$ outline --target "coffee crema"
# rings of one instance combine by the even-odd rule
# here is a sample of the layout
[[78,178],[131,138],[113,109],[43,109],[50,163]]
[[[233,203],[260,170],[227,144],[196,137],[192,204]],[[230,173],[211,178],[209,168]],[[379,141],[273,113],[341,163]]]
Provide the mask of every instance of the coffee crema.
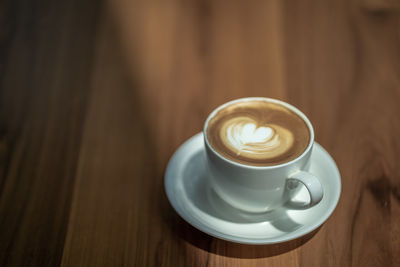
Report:
[[310,132],[306,123],[301,117],[291,110],[277,103],[270,102],[267,100],[244,100],[227,105],[217,112],[209,121],[206,130],[207,139],[212,147],[221,155],[228,159],[239,163],[258,166],[268,166],[280,164],[293,160],[302,154],[307,147],[310,141]]

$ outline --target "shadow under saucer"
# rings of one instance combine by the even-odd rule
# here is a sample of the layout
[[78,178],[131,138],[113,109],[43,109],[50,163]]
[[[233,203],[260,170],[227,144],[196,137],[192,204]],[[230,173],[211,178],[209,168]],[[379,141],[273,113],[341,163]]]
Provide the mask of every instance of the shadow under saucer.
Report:
[[300,247],[305,244],[315,236],[320,230],[322,226],[319,227],[313,231],[303,236],[293,240],[275,244],[257,245],[243,244],[227,241],[213,237],[195,228],[185,221],[175,213],[168,219],[169,223],[168,224],[174,235],[178,236],[178,237],[196,247],[207,252],[226,257],[242,259],[247,259],[266,258],[286,253]]

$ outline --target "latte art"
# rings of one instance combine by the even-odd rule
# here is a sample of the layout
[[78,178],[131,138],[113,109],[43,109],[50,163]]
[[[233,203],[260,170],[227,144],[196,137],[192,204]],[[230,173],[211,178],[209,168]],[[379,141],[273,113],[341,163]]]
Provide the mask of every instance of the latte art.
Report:
[[286,152],[293,145],[293,136],[290,131],[276,124],[268,124],[258,127],[256,121],[245,117],[238,117],[227,121],[223,124],[220,130],[221,139],[226,147],[228,148],[237,155],[242,155],[248,157],[260,159],[269,159]]
[[206,131],[207,139],[212,147],[222,156],[234,161],[245,164],[249,164],[259,166],[267,166],[279,164],[292,160],[301,155],[309,144],[310,136],[310,132],[306,123],[301,117],[291,110],[282,105],[264,100],[251,100],[230,104],[217,111],[215,115],[209,120]]

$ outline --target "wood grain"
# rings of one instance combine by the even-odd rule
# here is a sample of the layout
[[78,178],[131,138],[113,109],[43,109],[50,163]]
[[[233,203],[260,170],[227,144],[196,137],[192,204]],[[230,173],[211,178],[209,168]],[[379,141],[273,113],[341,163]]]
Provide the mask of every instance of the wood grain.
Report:
[[[400,266],[400,252],[400,120],[400,11],[398,3],[390,0],[306,1],[156,1],[123,0],[107,1],[17,1],[0,2],[0,266]],[[316,132],[316,140],[332,154],[341,170],[343,187],[341,199],[335,212],[320,229],[298,240],[271,246],[239,245],[208,236],[184,222],[172,209],[164,193],[163,176],[169,158],[178,146],[201,129],[207,114],[219,104],[243,96],[267,96],[285,100],[299,107],[310,117]]]
[[2,266],[54,266],[60,264],[64,246],[77,165],[79,154],[81,137],[89,91],[89,85],[92,61],[92,49],[96,28],[97,8],[90,3],[79,3],[75,1],[66,1],[62,3],[22,1],[7,1],[1,3],[1,55],[0,74],[1,80],[0,101],[0,261]]

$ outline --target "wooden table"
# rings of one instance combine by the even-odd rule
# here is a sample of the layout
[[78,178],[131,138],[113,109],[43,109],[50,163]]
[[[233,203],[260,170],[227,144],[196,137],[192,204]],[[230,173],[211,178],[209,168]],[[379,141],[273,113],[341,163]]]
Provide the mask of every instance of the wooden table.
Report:
[[[400,266],[400,8],[398,2],[389,0],[329,1],[137,1],[132,0],[86,1],[71,0],[49,1],[5,0],[0,6],[0,266],[327,266]],[[205,118],[213,108],[229,100],[246,96],[267,96],[288,101],[303,110],[314,124],[317,141],[329,151],[336,161],[342,174],[342,195],[336,210],[326,223],[311,237],[272,246],[254,246],[234,244],[211,237],[196,230],[181,219],[168,203],[163,186],[163,176],[168,159],[181,143],[201,130]]]

